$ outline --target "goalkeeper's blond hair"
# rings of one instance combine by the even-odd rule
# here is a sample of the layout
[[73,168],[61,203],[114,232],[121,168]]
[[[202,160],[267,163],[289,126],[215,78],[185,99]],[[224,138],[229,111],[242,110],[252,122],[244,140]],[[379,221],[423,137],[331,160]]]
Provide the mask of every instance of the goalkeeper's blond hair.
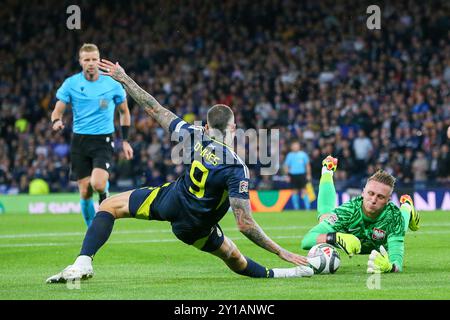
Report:
[[84,43],[79,50],[79,56],[80,56],[82,52],[95,52],[95,51],[99,52],[99,51],[98,47],[94,44],[90,43]]
[[396,178],[387,172],[381,169],[380,169],[368,178],[367,182],[372,181],[376,181],[389,186],[391,187],[391,194],[393,192],[396,180]]

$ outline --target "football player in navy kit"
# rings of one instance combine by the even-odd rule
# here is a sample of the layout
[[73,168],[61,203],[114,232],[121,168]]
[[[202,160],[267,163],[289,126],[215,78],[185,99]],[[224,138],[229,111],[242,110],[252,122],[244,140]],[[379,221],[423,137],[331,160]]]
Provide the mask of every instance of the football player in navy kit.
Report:
[[[221,258],[231,270],[242,275],[259,278],[298,277],[313,276],[313,271],[308,262],[307,258],[287,251],[267,236],[252,216],[248,191],[249,173],[248,168],[231,147],[236,129],[233,112],[228,106],[220,104],[210,107],[207,116],[207,124],[203,127],[188,124],[169,110],[160,105],[156,99],[137,85],[118,63],[114,64],[107,60],[102,60],[98,65],[105,74],[123,84],[128,94],[152,117],[167,131],[185,145],[184,153],[187,159],[184,172],[176,181],[153,187],[146,187],[125,192],[109,198],[103,202],[85,236],[80,253],[73,265],[70,265],[61,272],[47,279],[48,283],[65,282],[69,280],[90,278],[93,274],[92,258],[109,237],[116,219],[125,218],[134,218],[146,220],[170,221],[174,235],[185,243]],[[256,244],[286,261],[293,263],[297,267],[269,269],[243,255],[232,241],[225,236],[218,223],[226,213],[231,205],[238,228],[244,235]]]

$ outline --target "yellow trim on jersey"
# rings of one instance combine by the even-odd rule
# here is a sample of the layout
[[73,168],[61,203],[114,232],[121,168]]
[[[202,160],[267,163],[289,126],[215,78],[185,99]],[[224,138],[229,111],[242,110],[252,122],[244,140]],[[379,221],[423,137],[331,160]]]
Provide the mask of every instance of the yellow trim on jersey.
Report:
[[214,139],[215,138],[209,137],[211,140],[221,145],[226,147],[230,150],[233,151],[233,148],[230,146],[226,144]]
[[158,188],[150,188],[148,189],[153,189],[149,195],[141,205],[137,211],[136,214],[135,218],[140,219],[144,219],[148,220],[150,217],[150,207],[159,192],[160,188],[161,187],[156,187]]
[[234,151],[232,147],[225,144],[210,137],[211,140],[221,145],[226,147],[231,153],[235,158],[237,160],[241,163],[244,169],[244,172],[245,178],[249,178],[249,170],[248,168],[242,159],[240,159],[239,155]]
[[221,161],[221,159],[213,153],[211,149],[207,147],[203,147],[202,143],[201,142],[197,142],[194,147],[194,151],[196,151],[200,156],[204,158],[205,161],[215,166],[218,165],[219,161]]
[[195,241],[192,245],[198,249],[201,250],[203,248],[206,243],[208,239],[214,231],[216,229],[212,228],[210,233],[206,236]]
[[149,187],[148,189],[152,190],[148,197],[146,198],[137,211],[135,218],[140,219],[144,219],[148,220],[149,219],[151,214],[150,209],[151,204],[152,204],[159,192],[161,188],[170,185],[171,182],[169,182],[164,184],[160,187]]
[[193,243],[193,246],[200,250],[203,248],[207,241],[210,235],[209,235],[205,237],[197,240]]
[[[189,191],[193,194],[198,198],[203,198],[205,193],[205,186],[209,171],[200,161],[196,160],[194,160],[191,165],[190,174],[190,178],[193,184],[199,188],[199,191],[194,190],[192,187],[189,187]],[[200,170],[202,174],[201,179],[199,182],[194,176],[195,170],[196,168]]]
[[219,203],[215,209],[216,210],[224,203],[228,196],[228,192],[229,191],[225,190],[222,195],[222,197]]

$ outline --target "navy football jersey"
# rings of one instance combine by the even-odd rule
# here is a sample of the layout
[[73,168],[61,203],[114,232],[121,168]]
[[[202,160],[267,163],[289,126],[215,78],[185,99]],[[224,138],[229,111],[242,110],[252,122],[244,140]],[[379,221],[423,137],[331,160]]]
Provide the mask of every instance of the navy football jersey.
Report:
[[162,190],[161,196],[156,214],[165,220],[174,221],[181,218],[189,220],[190,224],[197,226],[211,226],[218,222],[225,214],[230,206],[229,197],[248,199],[249,173],[247,166],[231,148],[208,136],[202,127],[191,125],[177,117],[170,125],[169,129],[172,135],[172,140],[178,140],[183,147],[184,167],[184,172],[177,180]]

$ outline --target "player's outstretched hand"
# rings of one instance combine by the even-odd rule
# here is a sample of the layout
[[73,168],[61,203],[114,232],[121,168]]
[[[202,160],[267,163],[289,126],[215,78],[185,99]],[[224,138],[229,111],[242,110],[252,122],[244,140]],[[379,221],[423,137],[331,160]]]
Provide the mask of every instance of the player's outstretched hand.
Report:
[[396,271],[396,270],[392,263],[390,263],[388,253],[383,246],[380,246],[380,251],[372,250],[371,255],[370,253],[369,258],[367,266],[367,273],[385,273],[389,272]]
[[123,141],[123,143],[122,145],[125,156],[125,157],[127,160],[131,160],[133,157],[133,150],[131,146],[127,141]]
[[309,263],[306,257],[295,254],[286,250],[282,249],[278,255],[280,258],[286,261],[293,263],[297,265],[309,265]]
[[116,80],[120,82],[120,81],[124,79],[125,73],[124,69],[120,66],[118,62],[114,63],[106,59],[101,59],[101,60],[98,64],[99,69],[102,70],[101,74],[109,76]]
[[349,234],[338,232],[334,232],[332,233],[328,233],[326,243],[330,244],[338,247],[345,251],[350,257],[361,252],[361,243],[359,239],[355,236],[351,234]]

